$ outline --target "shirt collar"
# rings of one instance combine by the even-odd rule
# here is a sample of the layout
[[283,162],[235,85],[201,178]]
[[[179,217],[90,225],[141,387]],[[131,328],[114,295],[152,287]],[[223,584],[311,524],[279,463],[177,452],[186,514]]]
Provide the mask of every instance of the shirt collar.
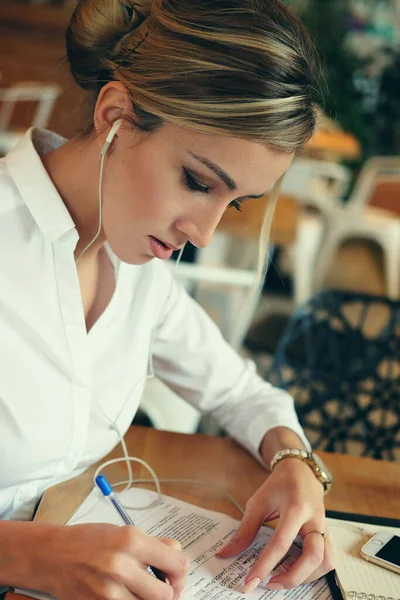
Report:
[[64,144],[66,140],[57,134],[38,128],[30,128],[15,148],[6,155],[6,164],[18,190],[46,240],[53,242],[69,231],[76,228],[73,220],[55,186],[49,176],[40,157]]

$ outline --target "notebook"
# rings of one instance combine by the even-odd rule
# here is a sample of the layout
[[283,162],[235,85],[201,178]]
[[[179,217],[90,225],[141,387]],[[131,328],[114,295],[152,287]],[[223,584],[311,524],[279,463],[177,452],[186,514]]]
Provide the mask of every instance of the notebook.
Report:
[[359,515],[328,511],[327,515],[334,549],[335,569],[335,582],[332,577],[330,581],[332,595],[339,600],[368,600],[400,600],[400,575],[365,560],[360,555],[360,549],[375,533],[381,530],[387,530],[400,535],[400,520],[377,518]]

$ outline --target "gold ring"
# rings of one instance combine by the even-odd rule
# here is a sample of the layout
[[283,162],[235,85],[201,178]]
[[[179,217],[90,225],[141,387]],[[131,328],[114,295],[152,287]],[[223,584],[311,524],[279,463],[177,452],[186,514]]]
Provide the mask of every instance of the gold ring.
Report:
[[311,530],[307,532],[306,532],[304,536],[303,537],[303,541],[307,535],[311,533],[316,533],[322,536],[322,538],[325,538],[326,536],[325,532],[322,532],[318,530]]

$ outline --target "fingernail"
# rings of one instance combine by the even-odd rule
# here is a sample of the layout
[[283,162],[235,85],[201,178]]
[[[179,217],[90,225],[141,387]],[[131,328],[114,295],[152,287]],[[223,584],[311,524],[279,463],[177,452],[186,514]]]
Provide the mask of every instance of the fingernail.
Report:
[[261,580],[259,577],[255,577],[249,580],[250,581],[245,582],[244,588],[244,592],[245,594],[249,593],[258,587],[261,582]]
[[280,591],[286,588],[280,583],[276,582],[277,583],[271,582],[270,581],[267,585],[268,589],[269,589],[272,591]]

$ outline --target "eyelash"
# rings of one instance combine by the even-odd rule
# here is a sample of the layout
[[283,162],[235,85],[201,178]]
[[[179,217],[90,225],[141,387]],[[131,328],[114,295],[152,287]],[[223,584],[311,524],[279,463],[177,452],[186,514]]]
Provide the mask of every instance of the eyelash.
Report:
[[233,207],[238,211],[240,212],[242,211],[240,203],[237,201],[232,201],[228,206],[228,208]]
[[192,191],[198,191],[204,194],[208,194],[210,192],[210,188],[207,186],[198,182],[184,167],[184,173],[186,181],[186,186]]
[[[186,182],[186,186],[192,191],[197,191],[204,194],[209,194],[210,190],[209,186],[202,184],[197,180],[184,168],[184,173]],[[237,210],[241,212],[241,207],[239,201],[232,201],[227,207],[233,207]]]

